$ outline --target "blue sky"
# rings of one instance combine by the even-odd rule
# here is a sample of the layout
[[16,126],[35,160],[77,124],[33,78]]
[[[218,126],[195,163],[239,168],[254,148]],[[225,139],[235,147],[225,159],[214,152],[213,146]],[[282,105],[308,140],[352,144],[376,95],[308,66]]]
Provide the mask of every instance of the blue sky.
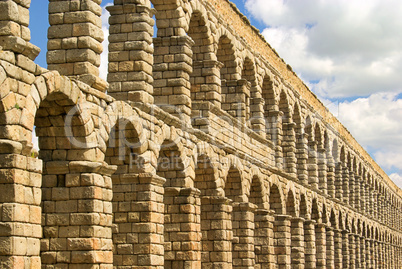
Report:
[[[385,2],[380,0],[333,0],[329,1],[311,0],[235,0],[234,2],[241,12],[247,16],[252,24],[258,28],[269,43],[331,111],[348,129],[356,139],[401,188],[402,186],[402,78],[400,71],[402,67],[402,15],[402,2],[398,0],[389,0]],[[47,8],[48,0],[33,0],[31,4],[31,17],[30,24],[32,43],[40,47],[42,51],[35,62],[46,68],[46,39],[48,24]],[[101,74],[105,75],[106,71],[107,55],[102,56]],[[103,26],[106,34],[108,13],[105,9],[102,16]],[[103,0],[102,6],[113,2]]]

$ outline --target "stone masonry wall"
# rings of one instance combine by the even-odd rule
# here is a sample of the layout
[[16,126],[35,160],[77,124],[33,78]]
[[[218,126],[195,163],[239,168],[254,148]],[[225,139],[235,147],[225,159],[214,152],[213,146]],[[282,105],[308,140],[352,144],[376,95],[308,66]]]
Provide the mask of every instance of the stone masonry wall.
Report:
[[[29,16],[30,0],[3,0],[0,5],[0,268],[88,269],[173,268],[400,268],[402,263],[402,192],[291,70],[233,4],[225,0],[117,0],[110,6],[109,69],[107,82],[99,78],[100,55],[102,51],[101,0],[49,0],[48,70],[33,63],[40,50],[30,43]],[[39,153],[32,145],[33,130],[39,139]]]

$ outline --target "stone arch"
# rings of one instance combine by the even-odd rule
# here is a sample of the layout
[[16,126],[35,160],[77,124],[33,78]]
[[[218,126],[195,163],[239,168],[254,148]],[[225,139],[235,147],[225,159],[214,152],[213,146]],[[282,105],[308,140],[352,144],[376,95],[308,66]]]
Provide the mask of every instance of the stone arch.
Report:
[[[95,104],[87,102],[85,96],[81,91],[77,84],[73,83],[66,77],[61,76],[57,71],[52,71],[43,74],[35,79],[35,83],[31,86],[31,90],[25,102],[29,107],[25,108],[21,107],[22,112],[22,116],[28,118],[22,123],[26,122],[26,128],[32,131],[35,124],[37,136],[45,137],[50,136],[60,137],[59,145],[67,149],[71,149],[71,143],[75,144],[76,148],[91,150],[97,147],[98,138],[91,115],[90,108],[96,107]],[[93,161],[97,158],[95,154],[91,159],[87,154],[77,155],[77,160],[86,160]],[[44,138],[38,143],[43,144],[42,148],[50,146],[47,138]],[[28,144],[31,142],[31,133],[27,136]],[[65,137],[64,142],[60,141]]]
[[166,179],[165,187],[187,187],[186,177],[183,155],[180,148],[176,143],[171,140],[165,140],[160,146],[160,150],[158,156],[157,167],[156,171],[157,175],[161,177]]
[[284,210],[284,206],[283,197],[280,191],[280,190],[276,184],[272,184],[270,188],[269,196],[269,200],[270,210],[272,210],[276,213],[274,214],[283,214]]
[[289,190],[287,195],[286,204],[286,214],[293,217],[296,217],[296,203],[295,196],[292,190]]
[[275,87],[274,78],[267,73],[263,78],[262,89],[262,97],[264,101],[264,113],[266,133],[266,138],[272,142],[277,140],[276,127],[275,129],[276,119],[278,115],[278,111],[279,109],[278,104],[279,100],[276,93]]
[[254,204],[257,205],[258,209],[265,209],[266,207],[266,203],[265,196],[264,194],[266,190],[264,186],[263,182],[259,176],[255,175],[253,176],[252,177],[252,182],[251,180],[249,199],[248,197],[249,202]]
[[299,215],[301,218],[308,219],[308,208],[306,196],[304,193],[300,195],[299,211]]
[[315,222],[319,222],[321,217],[321,216],[317,200],[316,198],[313,198],[312,202],[311,213],[311,219],[317,221]]
[[205,154],[200,154],[197,158],[195,173],[194,187],[201,191],[201,196],[207,196],[216,195],[218,191],[217,186],[217,180],[216,180],[219,176],[218,172],[213,165],[209,156]]
[[[220,78],[218,75],[220,65],[216,62],[216,56],[214,53],[214,47],[212,34],[210,28],[210,23],[204,7],[197,1],[190,2],[192,9],[191,16],[189,13],[189,18],[188,29],[186,29],[188,35],[194,42],[191,48],[192,50],[192,63],[187,63],[192,66],[192,71],[190,75],[191,93],[191,98],[192,102],[203,101],[207,100],[212,102],[220,107],[221,100],[220,93]],[[193,114],[197,113],[192,104]]]
[[295,154],[295,145],[293,144],[295,140],[295,135],[294,124],[292,119],[291,106],[289,100],[288,93],[283,89],[280,94],[279,105],[279,109],[280,113],[278,119],[277,118],[278,138],[276,151],[276,156],[278,156],[277,164],[285,169],[286,172],[295,174],[295,163],[294,158]]
[[[261,124],[260,120],[263,116],[263,108],[260,104],[261,100],[261,93],[258,87],[257,79],[256,74],[256,65],[252,55],[246,55],[243,60],[243,63],[241,76],[241,80],[245,80],[247,82],[243,92],[245,92],[245,100],[246,120],[249,127],[253,127],[253,119],[257,119],[257,124]],[[257,131],[261,131],[258,128]]]
[[225,32],[221,34],[217,40],[216,54],[217,60],[224,64],[220,71],[221,75],[222,85],[222,93],[225,93],[224,88],[226,88],[225,83],[229,81],[236,80],[240,79],[239,68],[237,61],[237,50],[234,44],[232,36],[229,32]]
[[[38,182],[37,189],[33,193],[42,205],[43,234],[34,236],[42,241],[39,249],[43,267],[50,263],[55,266],[66,262],[60,259],[52,261],[45,258],[49,255],[60,255],[69,251],[67,246],[55,247],[55,242],[62,240],[77,240],[85,236],[70,231],[78,231],[85,225],[97,225],[102,229],[110,229],[112,216],[112,181],[110,177],[116,168],[103,163],[105,148],[100,145],[102,141],[99,135],[99,129],[95,124],[92,117],[100,117],[99,113],[102,109],[98,104],[86,100],[92,100],[93,95],[81,90],[89,89],[85,84],[74,82],[66,77],[62,76],[56,71],[44,73],[36,78],[25,100],[25,106],[21,104],[21,107],[13,106],[22,111],[22,125],[31,132],[34,128],[39,139],[39,157],[43,162],[43,168],[42,179],[39,174],[30,173],[30,180]],[[111,246],[98,250],[100,255],[110,255],[112,250]],[[106,221],[102,224],[93,219],[90,212],[96,212],[99,218],[110,221]],[[72,221],[78,214],[87,220],[85,224]],[[88,250],[78,246],[76,250],[84,252]],[[31,133],[25,137],[31,142]],[[38,167],[42,173],[42,166],[38,164]],[[38,161],[33,158],[32,165]],[[102,204],[102,211],[98,206]],[[30,217],[34,219],[34,214]],[[111,240],[111,236],[106,238]],[[32,210],[36,209],[32,206]]]

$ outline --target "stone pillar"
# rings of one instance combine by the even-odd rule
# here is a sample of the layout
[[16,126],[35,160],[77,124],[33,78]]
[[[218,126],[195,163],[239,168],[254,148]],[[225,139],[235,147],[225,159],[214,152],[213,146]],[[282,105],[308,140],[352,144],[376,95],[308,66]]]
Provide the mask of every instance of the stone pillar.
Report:
[[291,268],[298,269],[304,269],[305,267],[305,248],[304,227],[304,223],[305,219],[303,218],[299,218],[295,217],[291,219]]
[[343,169],[341,161],[336,164],[335,171],[335,196],[338,200],[342,201],[343,197]]
[[361,190],[360,194],[361,200],[360,211],[365,212],[368,214],[369,213],[368,204],[368,184],[366,184],[366,179],[365,175],[362,179],[361,184]]
[[250,95],[251,83],[244,79],[238,79],[240,80],[235,80],[223,82],[221,83],[225,83],[225,87],[226,91],[223,95],[222,106],[222,110],[226,111],[229,114],[233,117],[237,119],[244,124],[245,124],[249,117],[250,113],[249,109],[250,101]]
[[255,213],[255,236],[254,240],[255,246],[254,245],[256,260],[256,267],[261,269],[266,268],[272,268],[274,263],[273,255],[275,255],[274,248],[273,237],[274,239],[273,230],[273,225],[274,219],[273,215],[270,211],[261,209],[257,209]]
[[232,257],[233,255],[233,268],[252,269],[255,265],[254,237],[254,232],[255,228],[254,223],[254,211],[256,210],[257,206],[251,203],[234,203],[233,208],[233,248]]
[[296,143],[297,149],[297,168],[298,178],[301,184],[307,185],[308,183],[308,170],[307,161],[308,159],[307,134],[303,134],[299,133],[295,136],[297,136],[297,145]]
[[[263,137],[266,138],[266,123],[264,115],[264,108],[265,102],[264,98],[260,97],[255,97],[251,96],[250,105],[250,111],[251,115],[249,121],[250,119],[250,123],[249,125],[251,129]],[[262,95],[259,93],[258,91],[258,95]]]
[[104,164],[84,161],[49,161],[45,163],[44,170],[42,195],[43,211],[42,219],[43,229],[43,236],[41,240],[41,255],[42,267],[63,267],[67,264],[69,268],[77,267],[98,268],[112,268],[113,264],[112,239],[112,184],[111,175],[117,167],[105,166]]
[[[202,245],[201,268],[232,268],[232,236],[233,238],[232,229],[232,209],[231,200],[225,197],[215,196],[204,196],[202,199],[202,210],[201,215],[202,223],[201,227],[202,231]],[[207,236],[207,238],[203,237]]]
[[198,217],[200,209],[200,201],[199,196],[200,192],[198,189],[190,188],[185,188],[165,187],[165,194],[164,199],[165,203],[164,228],[164,268],[200,268],[201,264],[201,254],[200,256],[201,247],[200,243],[201,235],[200,223]]
[[291,236],[290,229],[291,225],[290,220],[291,217],[286,215],[275,215],[274,230],[276,244],[275,251],[277,258],[278,269],[290,269],[291,255]]
[[355,264],[355,268],[361,268],[362,264],[361,263],[361,253],[360,236],[358,234],[354,234],[355,253],[356,260]]
[[350,249],[349,236],[349,232],[345,230],[343,230],[342,233],[342,268],[351,268],[350,265]]
[[326,228],[325,224],[321,223],[319,223],[315,225],[316,246],[316,253],[317,261],[316,268],[320,268],[325,269],[327,260],[326,253]]
[[373,218],[374,218],[374,188],[370,185],[368,185],[367,202],[367,210],[369,215]]
[[119,5],[115,0],[114,6],[108,6],[107,9],[110,13],[109,24],[110,22],[109,35],[109,55],[108,82],[111,83],[107,93],[118,100],[148,103],[153,105],[153,78],[152,74],[153,62],[153,48],[152,41],[154,20],[152,19],[153,13],[149,3],[144,5],[147,1],[137,0],[131,1],[120,1]]
[[163,186],[166,180],[158,176],[150,174],[125,174],[118,176],[114,176],[113,188],[114,192],[113,204],[114,212],[114,224],[116,225],[113,237],[115,251],[113,264],[116,269],[139,266],[150,268],[163,268],[164,264],[164,242],[163,238],[164,212],[163,198],[164,192]]
[[354,179],[355,179],[354,184],[355,184],[354,197],[355,208],[358,210],[361,210],[362,202],[361,200],[364,198],[360,196],[361,192],[362,185],[361,181],[362,179],[359,175],[355,174]]
[[326,268],[331,269],[335,269],[335,248],[334,229],[331,227],[326,227]]
[[321,146],[317,149],[317,153],[318,157],[317,159],[318,175],[318,181],[319,179],[318,187],[320,191],[324,193],[325,196],[328,192],[327,187],[327,170],[326,155],[325,148]]
[[284,163],[284,170],[292,176],[296,177],[297,173],[297,166],[296,149],[295,128],[296,124],[293,122],[289,123],[284,123],[283,125],[284,133],[282,145],[283,149]]
[[32,60],[35,60],[40,51],[39,48],[29,42],[31,38],[30,31],[28,27],[29,23],[29,9],[31,0],[20,1],[18,0],[9,0],[7,1],[0,1],[0,10],[3,10],[0,20],[0,47],[4,50],[12,51],[18,54],[22,54]]
[[315,221],[313,220],[306,220],[304,223],[304,229],[305,249],[305,268],[316,268],[316,247],[315,226]]
[[349,266],[350,269],[356,269],[356,257],[357,259],[356,252],[355,235],[349,233],[349,254],[350,252],[349,261],[350,261]]
[[91,0],[87,1],[59,0],[49,1],[49,19],[50,27],[48,30],[48,44],[47,61],[49,70],[56,70],[62,75],[75,77],[95,88],[104,92],[107,88],[107,83],[99,78],[100,55],[103,51],[102,42],[104,38],[104,34],[101,28],[102,24],[100,16],[102,12],[99,1]]
[[344,164],[343,163],[342,172],[342,190],[343,188],[342,197],[342,201],[347,204],[349,204],[350,203],[349,198],[349,171],[348,167]]
[[381,264],[379,248],[379,244],[378,240],[375,240],[373,241],[374,245],[374,256],[375,264],[375,268],[381,268]]
[[342,242],[342,231],[338,229],[335,229],[333,230],[334,234],[334,268],[342,268],[343,264]]
[[167,112],[178,117],[186,123],[190,123],[191,110],[190,83],[190,75],[192,72],[192,58],[193,54],[192,47],[194,45],[194,41],[189,36],[186,35],[180,36],[160,37],[154,38],[154,64],[153,68],[154,86],[154,94],[155,104],[159,105]]
[[360,256],[361,264],[361,268],[367,268],[367,264],[366,257],[367,256],[366,249],[366,244],[364,236],[360,236],[360,252],[361,258]]
[[327,152],[327,187],[328,195],[333,198],[337,197],[336,196],[335,179],[336,181],[335,174],[335,166],[333,158],[331,153],[329,152]]
[[222,99],[221,88],[220,70],[223,66],[223,63],[215,60],[205,60],[201,61],[197,61],[193,62],[193,70],[191,82],[191,99],[193,102],[202,101],[207,101],[209,102],[218,108],[221,108]]
[[308,144],[308,157],[309,155],[308,162],[308,173],[309,177],[308,180],[308,184],[314,189],[318,189],[318,185],[319,181],[318,179],[317,160],[317,145],[316,141],[309,141]]
[[41,218],[41,207],[42,161],[38,159],[18,154],[18,149],[12,146],[13,144],[18,145],[20,143],[9,141],[6,143],[4,140],[0,142],[2,152],[0,155],[0,253],[0,268],[10,269],[13,268],[40,268],[41,264],[40,257],[40,238],[42,237]]
[[274,143],[275,147],[275,165],[280,169],[284,168],[283,167],[283,162],[282,141],[282,124],[283,112],[281,111],[272,110],[268,112],[271,119],[272,126],[271,131],[271,141]]
[[348,178],[349,186],[349,201],[346,203],[349,204],[352,208],[356,208],[356,202],[355,197],[356,199],[356,193],[355,174],[352,168],[350,166],[349,168],[349,180]]
[[372,239],[367,239],[366,242],[367,253],[366,260],[370,261],[369,262],[369,266],[368,268],[372,269],[376,268],[376,266],[375,259],[376,261],[375,255],[375,251],[374,240]]

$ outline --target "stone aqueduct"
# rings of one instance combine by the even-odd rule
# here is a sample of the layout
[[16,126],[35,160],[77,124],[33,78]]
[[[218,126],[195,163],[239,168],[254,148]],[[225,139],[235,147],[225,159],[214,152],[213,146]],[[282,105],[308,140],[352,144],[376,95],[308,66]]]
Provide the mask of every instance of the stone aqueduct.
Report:
[[[101,0],[49,0],[48,70],[33,63],[40,50],[30,43],[29,18],[30,0],[1,0],[0,5],[0,198],[0,268],[94,268],[402,268],[402,243],[401,192],[347,131],[325,108],[233,5],[225,0],[114,0],[114,5],[109,7],[110,21],[108,83],[99,78],[100,55],[102,51]],[[31,142],[34,128],[39,139],[39,156]],[[153,35],[154,21],[157,27],[157,35]]]

